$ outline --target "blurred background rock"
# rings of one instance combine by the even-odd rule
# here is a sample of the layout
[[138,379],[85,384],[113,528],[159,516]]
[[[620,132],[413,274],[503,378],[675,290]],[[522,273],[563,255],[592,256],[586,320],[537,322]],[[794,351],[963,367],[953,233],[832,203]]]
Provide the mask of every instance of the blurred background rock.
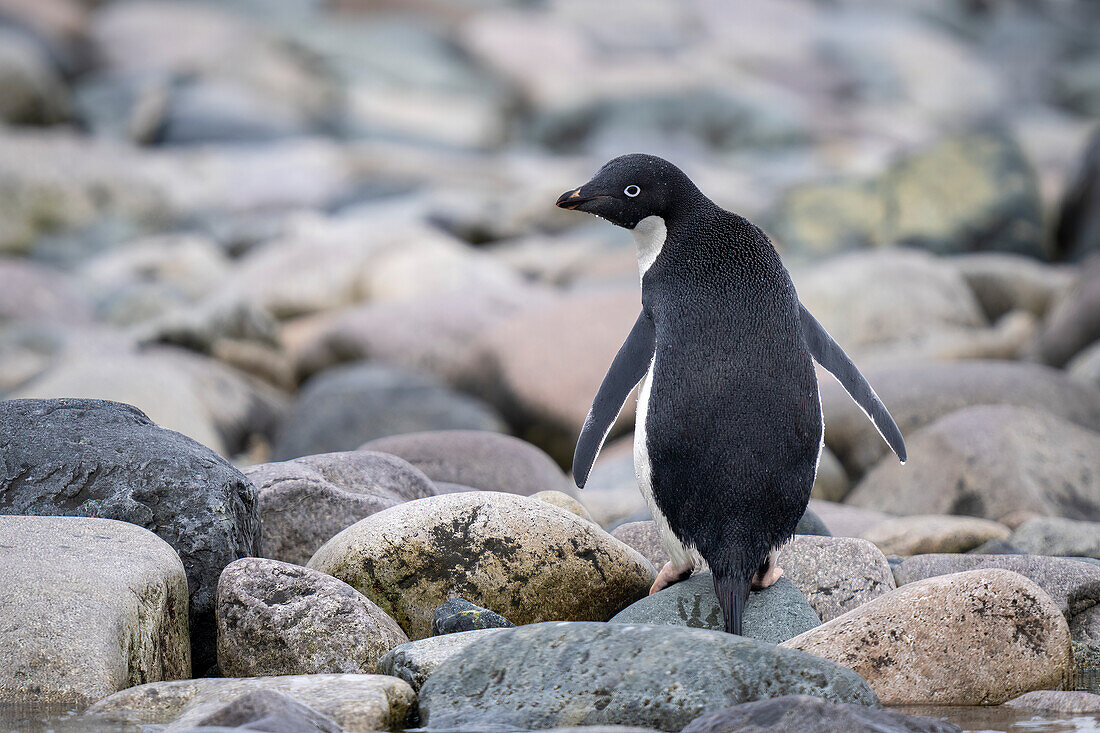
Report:
[[[921,481],[876,466],[882,446],[843,396],[825,384],[828,453],[818,495],[888,512],[972,514],[998,520],[1015,509],[1100,521],[1100,105],[1100,5],[1050,0],[801,0],[463,1],[277,0],[0,0],[0,397],[83,396],[125,401],[243,465],[348,449],[391,434],[455,428],[509,432],[541,446],[566,467],[589,401],[638,309],[634,244],[627,232],[553,208],[554,199],[614,155],[640,150],[668,157],[685,169],[715,201],[766,226],[791,268],[802,299],[863,367],[914,445],[937,454],[916,458]],[[595,519],[607,525],[642,512],[622,435],[633,423],[626,413],[582,497]]]

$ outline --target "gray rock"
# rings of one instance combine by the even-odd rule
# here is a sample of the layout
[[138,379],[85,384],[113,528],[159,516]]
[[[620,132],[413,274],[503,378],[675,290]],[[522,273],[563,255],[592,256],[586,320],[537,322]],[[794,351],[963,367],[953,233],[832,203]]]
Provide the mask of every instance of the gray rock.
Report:
[[828,501],[823,501],[811,498],[809,506],[829,528],[833,535],[839,537],[859,537],[866,530],[894,516],[886,513]]
[[807,508],[803,515],[800,519],[796,526],[795,533],[797,535],[831,536],[829,530],[825,524],[811,509]]
[[79,709],[140,680],[171,680],[191,677],[191,659],[186,621],[187,582],[183,566],[172,547],[152,533],[128,523],[94,518],[0,516],[0,562],[5,570],[4,592],[0,597],[0,648],[4,649],[4,663],[0,669],[0,704],[40,704]]
[[655,568],[659,570],[670,560],[654,521],[641,521],[624,523],[616,527],[610,534],[636,550],[652,563]]
[[1072,287],[1053,307],[1045,322],[1036,342],[1036,352],[1041,360],[1051,365],[1061,367],[1086,347],[1100,339],[1100,266],[1100,254],[1095,254],[1084,262]]
[[1100,643],[1078,642],[1072,642],[1072,650],[1075,666],[1075,690],[1083,691],[1100,694]]
[[409,640],[398,624],[368,599],[340,580],[307,568],[267,559],[245,558],[228,565],[219,580],[217,604],[219,669],[227,677],[250,677],[294,674],[373,673],[380,657],[395,646]]
[[[884,461],[869,472],[845,500],[856,506],[911,515],[940,515],[959,514],[996,520],[1009,509],[1031,511],[1044,515],[1100,519],[1100,434],[1041,411],[1007,405],[980,405],[953,412],[907,437],[911,459],[903,466],[894,461]],[[898,553],[966,551],[991,538],[1005,539],[1028,552],[1032,551],[1016,540],[1008,538],[1006,528],[975,524],[957,539],[969,539],[969,545],[952,542],[950,530],[937,539],[936,526],[928,526],[928,542],[921,545],[916,536],[898,538]],[[920,520],[905,517],[888,521],[897,527]],[[1089,554],[1077,551],[1044,554]]]
[[344,730],[328,717],[299,702],[284,692],[263,689],[243,695],[198,722],[196,728],[222,727],[277,733],[340,733]]
[[0,119],[9,124],[54,124],[62,121],[68,116],[69,102],[66,86],[40,47],[24,35],[4,27],[0,32]]
[[1005,706],[1029,712],[1054,712],[1066,714],[1100,713],[1100,695],[1084,692],[1043,690],[1026,693],[1005,703]]
[[361,446],[359,450],[370,450],[397,455],[422,471],[433,481],[464,485],[479,490],[508,492],[528,496],[537,492],[553,490],[575,495],[576,490],[557,464],[538,447],[517,438],[491,431],[448,430],[404,434],[373,440]]
[[989,540],[1006,540],[1011,532],[1008,527],[998,522],[971,516],[934,515],[922,515],[918,514],[889,519],[865,531],[861,538],[871,541],[886,554],[904,556],[934,553],[959,553],[966,552]]
[[[1067,378],[1062,372],[1035,364],[975,360],[955,362],[928,362],[899,365],[863,366],[862,371],[886,405],[906,436],[951,412],[973,405],[1005,404],[1041,410],[1091,430],[1100,430],[1100,392]],[[826,442],[854,478],[860,477],[889,450],[872,424],[841,387],[832,380],[822,380],[821,397],[827,426]]]
[[308,122],[286,105],[274,100],[265,99],[243,85],[228,81],[193,79],[176,85],[167,96],[162,115],[151,136],[151,142],[161,144],[268,142],[288,137],[303,135],[308,132]]
[[584,488],[579,494],[579,498],[597,523],[605,527],[614,527],[621,523],[648,520],[652,518],[639,488],[635,473],[633,454],[633,437],[628,435],[606,445],[601,451]]
[[1073,281],[1073,274],[1070,268],[1052,266],[1024,256],[995,253],[980,253],[953,257],[951,262],[963,275],[989,320],[994,321],[1012,310],[1023,310],[1040,317],[1045,315],[1053,303],[1069,288]]
[[1100,341],[1078,352],[1066,366],[1066,370],[1071,377],[1096,389],[1100,390]]
[[991,539],[967,551],[967,554],[980,555],[1023,555],[1028,554],[1014,545],[1007,539]]
[[961,729],[953,724],[935,718],[911,716],[890,710],[869,708],[865,706],[831,702],[807,695],[785,695],[779,697],[751,702],[724,709],[695,719],[683,729],[683,733],[802,733],[806,731],[889,731],[893,733],[961,733]]
[[1096,130],[1092,134],[1077,171],[1071,183],[1067,186],[1065,196],[1061,204],[1055,235],[1056,249],[1061,257],[1078,260],[1100,250],[1100,217],[1097,213],[1100,208],[1100,130]]
[[13,400],[0,402],[0,487],[3,497],[0,514],[18,514],[90,516],[117,519],[142,526],[157,534],[177,551],[186,569],[189,587],[190,635],[194,668],[200,674],[215,662],[215,591],[222,569],[237,558],[259,554],[260,523],[253,484],[222,458],[187,437],[159,427],[134,407],[104,401],[60,399],[56,400]]
[[1075,614],[1070,620],[1070,631],[1071,637],[1074,641],[1095,644],[1100,644],[1100,604],[1097,604]]
[[490,724],[525,729],[583,725],[634,725],[675,732],[700,715],[743,702],[783,694],[811,694],[837,701],[874,705],[877,699],[861,678],[839,665],[762,642],[710,630],[681,627],[586,623],[546,623],[491,632],[491,643],[473,644],[441,665],[420,690],[421,725],[431,728],[475,728]]
[[1040,517],[1026,521],[1015,530],[1008,540],[1028,553],[1039,555],[1078,556],[1089,558],[1100,559],[1100,522],[1080,521],[1055,517]]
[[795,536],[790,543],[781,549],[778,562],[784,573],[802,593],[823,622],[829,621],[895,588],[895,581],[886,558],[872,543],[862,539],[803,536]]
[[480,629],[436,636],[409,642],[397,646],[380,659],[377,669],[378,673],[397,677],[407,682],[418,692],[424,683],[440,665],[470,646],[499,631],[499,629]]
[[515,625],[499,614],[476,605],[462,598],[451,598],[434,611],[432,621],[432,635],[442,635],[484,629],[513,627]]
[[[639,600],[610,619],[613,623],[684,626],[722,631],[724,627],[724,618],[713,588],[713,578],[710,572],[700,572],[657,593]],[[782,578],[768,588],[751,592],[744,610],[743,621],[743,636],[775,644],[780,643],[820,625],[821,621],[799,589],[789,579]]]
[[374,364],[354,364],[332,368],[313,377],[304,385],[295,404],[290,408],[275,444],[274,456],[281,460],[307,455],[355,449],[367,441],[391,435],[429,430],[464,429],[503,431],[505,427],[492,408],[474,398],[453,392],[432,378]]
[[366,516],[403,502],[434,495],[437,489],[423,473],[396,456],[370,451],[350,451],[307,456],[289,461],[261,464],[245,469],[245,474],[256,486],[263,532],[262,556],[303,565],[329,539]]
[[821,500],[837,502],[842,501],[850,489],[851,485],[843,466],[836,457],[827,447],[823,447],[820,454],[817,472],[810,496]]

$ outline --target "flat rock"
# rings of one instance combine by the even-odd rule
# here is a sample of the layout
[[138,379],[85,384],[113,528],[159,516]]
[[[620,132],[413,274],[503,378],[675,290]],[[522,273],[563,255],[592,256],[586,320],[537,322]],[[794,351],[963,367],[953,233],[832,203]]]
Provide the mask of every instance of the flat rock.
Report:
[[0,703],[62,705],[69,709],[82,707],[143,680],[175,680],[191,676],[191,659],[187,625],[187,583],[184,568],[174,550],[163,540],[145,529],[123,522],[98,518],[0,516],[0,560],[5,570],[5,591],[0,597],[0,644],[6,661],[0,669]]
[[139,685],[101,700],[87,711],[89,716],[138,725],[172,723],[166,730],[175,733],[195,726],[241,696],[263,690],[281,692],[330,719],[344,729],[358,731],[398,730],[405,727],[410,710],[416,703],[416,695],[406,682],[395,677],[378,675],[338,674],[320,674],[246,678],[209,678]]
[[[864,365],[861,370],[888,408],[907,439],[918,429],[950,413],[972,405],[1005,404],[1041,410],[1091,430],[1100,430],[1100,393],[1067,377],[1063,372],[1036,364],[1001,361],[968,360],[955,362],[924,362],[900,364]],[[854,479],[859,478],[889,450],[873,425],[835,380],[828,379],[821,382],[821,397],[826,423],[826,442]],[[914,460],[919,453],[910,451]]]
[[1075,714],[1100,713],[1100,695],[1077,691],[1062,691],[1045,690],[1029,692],[1003,704],[1013,708],[1030,712],[1054,712],[1066,714]]
[[1089,558],[1100,559],[1100,521],[1081,521],[1056,517],[1039,517],[1027,521],[1017,527],[1009,539],[1014,545],[1031,554]]
[[805,731],[887,731],[899,733],[960,733],[961,728],[936,718],[910,716],[894,711],[844,703],[830,702],[806,695],[785,695],[774,698],[745,703],[699,717],[683,729],[683,733],[801,733]]
[[398,624],[368,599],[340,580],[308,568],[268,559],[244,558],[228,565],[219,580],[217,605],[219,669],[228,677],[256,677],[292,674],[373,673],[380,657],[395,646],[409,640]]
[[492,628],[512,628],[514,624],[497,613],[480,607],[461,598],[450,598],[433,612],[432,631],[433,635],[440,635]]
[[[723,631],[724,617],[714,591],[712,574],[708,571],[696,574],[661,591],[637,601],[610,619],[612,623],[683,626]],[[744,610],[742,636],[777,644],[820,625],[820,619],[799,589],[789,579],[781,578],[768,588],[751,592]]]
[[[1032,511],[1042,515],[1067,516],[1100,521],[1100,434],[1040,410],[1004,405],[987,405],[965,408],[941,418],[907,438],[911,459],[904,467],[886,460],[869,472],[845,500],[853,505],[903,514],[962,514],[997,520],[1007,509]],[[966,547],[928,546],[924,551],[961,551]],[[1000,536],[990,528],[975,545]]]
[[389,675],[403,679],[410,684],[415,691],[419,691],[423,684],[441,664],[468,647],[499,631],[499,629],[479,629],[458,632],[407,642],[396,647],[382,657],[378,664],[377,670],[379,674]]
[[1054,305],[1037,339],[1036,352],[1041,360],[1054,366],[1064,366],[1072,357],[1090,344],[1100,339],[1100,259],[1100,255],[1093,255],[1084,262],[1073,285]]
[[401,504],[368,517],[332,538],[311,559],[308,566],[344,580],[371,599],[402,625],[412,640],[429,636],[433,610],[451,596],[461,596],[520,625],[547,620],[605,620],[646,593],[655,576],[653,568],[642,556],[584,519],[538,500],[497,492],[466,492],[431,497]]
[[260,464],[245,469],[245,475],[255,484],[263,529],[262,556],[304,565],[317,549],[337,533],[361,519],[383,509],[411,500],[435,495],[435,485],[422,472],[398,457],[373,451],[350,451],[307,456],[289,461]]
[[997,522],[972,517],[937,515],[914,515],[890,519],[867,530],[862,535],[863,539],[873,542],[883,553],[904,556],[932,553],[958,553],[965,552],[990,540],[1005,540],[1012,533],[1007,527]]
[[485,491],[503,491],[527,496],[537,492],[553,490],[575,495],[575,489],[557,464],[538,447],[514,437],[490,431],[448,430],[402,434],[378,439],[362,445],[360,449],[389,453],[400,457],[422,471],[433,481],[458,484]]
[[342,733],[343,729],[329,718],[302,704],[286,693],[268,689],[262,689],[241,696],[198,722],[197,728],[221,727],[228,728],[244,728],[272,733]]
[[870,542],[862,539],[807,536],[796,535],[780,552],[778,561],[785,575],[805,596],[810,605],[823,621],[829,621],[895,588],[895,580],[886,558],[881,551]]
[[493,724],[521,730],[586,725],[633,725],[675,732],[700,715],[743,702],[784,694],[810,694],[837,701],[875,705],[875,696],[858,675],[831,662],[755,640],[709,630],[682,627],[584,623],[545,623],[492,632],[491,642],[473,644],[441,665],[420,690],[421,725],[431,728],[473,728]]
[[493,409],[476,398],[454,392],[434,378],[400,369],[372,364],[350,364],[332,368],[313,377],[303,385],[297,400],[290,408],[275,443],[274,456],[280,460],[321,453],[352,450],[371,440],[391,435],[429,430],[465,429],[503,431],[505,426]]
[[98,400],[56,399],[0,401],[0,487],[5,497],[0,514],[21,514],[88,516],[123,520],[150,530],[172,545],[182,560],[188,577],[192,663],[200,674],[215,662],[215,590],[222,569],[235,559],[259,554],[260,525],[254,486],[223,458],[185,436],[157,426],[135,407]]
[[1031,690],[1064,688],[1074,676],[1068,626],[1057,606],[1041,588],[1019,574],[999,569],[983,569],[926,579],[905,586],[870,601],[852,611],[783,644],[831,660],[859,672],[885,704],[994,705]]

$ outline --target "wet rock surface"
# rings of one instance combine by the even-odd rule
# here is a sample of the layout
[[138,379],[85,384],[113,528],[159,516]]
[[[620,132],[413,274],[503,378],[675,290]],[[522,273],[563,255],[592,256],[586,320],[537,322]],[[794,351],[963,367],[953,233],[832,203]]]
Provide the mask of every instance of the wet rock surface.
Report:
[[684,733],[737,733],[790,732],[813,730],[885,730],[912,733],[956,733],[962,729],[954,725],[933,718],[910,716],[893,711],[843,703],[829,702],[806,695],[786,695],[770,699],[745,703],[697,718],[684,728]]

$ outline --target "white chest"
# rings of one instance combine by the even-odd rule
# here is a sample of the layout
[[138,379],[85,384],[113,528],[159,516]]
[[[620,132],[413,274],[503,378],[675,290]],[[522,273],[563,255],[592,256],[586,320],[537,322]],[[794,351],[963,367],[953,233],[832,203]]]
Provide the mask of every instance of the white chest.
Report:
[[640,278],[644,276],[646,271],[651,267],[663,248],[667,235],[667,231],[664,219],[660,216],[652,215],[641,220],[631,231],[637,244]]

